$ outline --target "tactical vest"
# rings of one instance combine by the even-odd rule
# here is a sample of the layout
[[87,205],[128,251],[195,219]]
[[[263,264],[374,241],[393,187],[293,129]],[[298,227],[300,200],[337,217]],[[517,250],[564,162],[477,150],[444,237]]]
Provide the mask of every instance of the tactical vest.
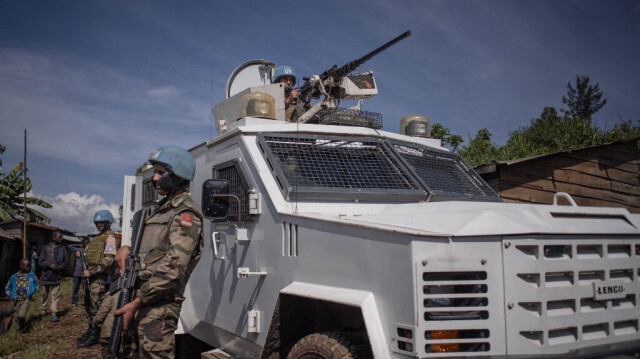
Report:
[[[169,239],[169,231],[171,223],[176,215],[186,210],[188,210],[196,214],[202,222],[203,217],[198,205],[193,201],[187,193],[183,193],[164,204],[151,216],[145,222],[145,227],[139,250],[139,256],[144,266],[145,273],[140,275],[144,280],[146,274],[149,275],[154,272],[157,266],[168,251],[170,246]],[[203,231],[200,227],[200,237],[194,249],[194,256],[198,256],[203,243]]]
[[104,255],[105,242],[107,238],[111,235],[115,236],[115,233],[109,229],[94,237],[94,239],[89,242],[86,248],[86,255],[87,261],[89,266],[95,266],[99,264],[102,259]]

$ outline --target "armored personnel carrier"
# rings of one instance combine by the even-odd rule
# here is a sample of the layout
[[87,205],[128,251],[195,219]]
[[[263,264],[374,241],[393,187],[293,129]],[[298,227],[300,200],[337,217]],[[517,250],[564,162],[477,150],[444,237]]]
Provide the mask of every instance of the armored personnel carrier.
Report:
[[[205,251],[188,284],[181,314],[181,335],[194,337],[215,349],[201,355],[208,358],[426,358],[449,357],[540,358],[595,357],[637,350],[640,345],[640,219],[624,209],[580,207],[566,194],[558,193],[553,205],[505,203],[462,158],[428,136],[428,121],[422,116],[405,117],[399,134],[382,130],[380,115],[334,106],[341,98],[361,99],[373,96],[378,90],[372,73],[318,77],[310,89],[325,96],[313,113],[290,123],[284,120],[284,88],[270,80],[276,64],[265,60],[252,60],[235,69],[226,86],[226,99],[212,108],[219,136],[191,148],[198,168],[190,191],[207,215]],[[141,207],[152,206],[157,199],[151,183],[151,169],[125,179],[125,222]]]

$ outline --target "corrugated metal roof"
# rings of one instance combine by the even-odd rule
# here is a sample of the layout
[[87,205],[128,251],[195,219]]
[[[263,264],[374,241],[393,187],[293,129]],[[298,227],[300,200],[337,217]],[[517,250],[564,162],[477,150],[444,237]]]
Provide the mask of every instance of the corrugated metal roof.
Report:
[[[51,231],[59,231],[65,234],[71,235],[75,235],[73,232],[65,229],[50,225],[33,222],[27,222],[27,226],[30,227],[34,227],[43,229]],[[13,219],[13,220],[2,222],[0,224],[6,224],[18,222],[20,223],[24,222],[20,219]]]
[[19,238],[0,228],[0,240],[12,240],[19,239]]
[[508,166],[519,163],[529,161],[535,159],[542,158],[564,153],[569,153],[573,152],[586,150],[590,149],[608,147],[613,145],[617,145],[623,143],[640,141],[640,137],[626,140],[619,141],[606,143],[604,144],[585,147],[572,149],[567,150],[558,152],[543,154],[529,157],[516,159],[505,161],[493,161],[490,163],[477,166],[474,169],[480,174],[492,172],[496,170],[496,165],[504,165]]

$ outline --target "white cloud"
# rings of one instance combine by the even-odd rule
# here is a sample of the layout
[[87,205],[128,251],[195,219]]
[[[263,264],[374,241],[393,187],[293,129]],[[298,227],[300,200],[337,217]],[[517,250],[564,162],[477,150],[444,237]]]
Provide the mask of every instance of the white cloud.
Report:
[[162,98],[173,97],[181,95],[184,91],[174,86],[165,86],[161,87],[155,88],[149,90],[149,95],[153,97]]
[[111,228],[116,231],[120,230],[118,224],[119,212],[119,205],[112,203],[105,203],[105,201],[100,195],[81,195],[74,192],[70,192],[65,194],[59,194],[53,198],[41,197],[54,207],[50,209],[42,209],[42,212],[51,219],[51,225],[80,234],[95,233],[96,229],[93,220],[93,215],[99,210],[108,209],[112,214],[116,222]]

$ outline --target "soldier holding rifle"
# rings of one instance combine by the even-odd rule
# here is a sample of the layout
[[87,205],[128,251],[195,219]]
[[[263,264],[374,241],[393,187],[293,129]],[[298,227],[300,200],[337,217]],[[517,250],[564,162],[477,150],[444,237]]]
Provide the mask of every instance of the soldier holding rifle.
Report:
[[[139,245],[139,255],[141,266],[136,285],[137,290],[133,299],[115,312],[115,316],[122,316],[122,325],[125,330],[133,323],[137,332],[140,357],[149,358],[173,358],[175,351],[175,339],[174,332],[177,327],[185,286],[199,258],[204,246],[202,225],[203,217],[200,208],[191,198],[187,191],[195,172],[195,160],[189,152],[181,148],[173,146],[163,146],[148,160],[154,167],[153,183],[158,193],[164,197],[152,215],[146,219]],[[125,268],[125,258],[130,257],[131,249],[126,243],[118,252],[116,260],[121,268]]]
[[94,224],[100,233],[87,245],[85,253],[88,266],[88,270],[83,270],[83,276],[89,280],[90,304],[90,308],[88,321],[89,323],[87,331],[80,337],[77,340],[80,345],[85,346],[98,343],[100,335],[100,327],[93,325],[92,321],[98,310],[102,301],[106,294],[106,287],[107,275],[113,271],[114,258],[118,248],[118,240],[116,235],[110,228],[114,220],[110,211],[106,210],[99,210],[94,215]]

